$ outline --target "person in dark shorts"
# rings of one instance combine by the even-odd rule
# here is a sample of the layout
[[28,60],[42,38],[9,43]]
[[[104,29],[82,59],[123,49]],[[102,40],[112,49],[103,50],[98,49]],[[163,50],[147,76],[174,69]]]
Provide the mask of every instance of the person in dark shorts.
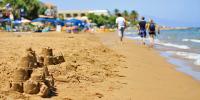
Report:
[[160,30],[158,24],[157,26],[151,18],[150,21],[148,25],[147,26],[149,32],[150,42],[150,47],[153,48],[154,46],[154,41],[156,34],[156,29],[159,35],[160,34]]
[[124,33],[126,27],[126,23],[125,18],[124,19],[120,13],[118,13],[118,17],[116,19],[116,23],[118,27],[118,31],[120,31],[118,33],[120,37],[121,43],[123,41]]
[[147,23],[145,20],[145,17],[143,17],[142,16],[141,21],[139,21],[138,25],[139,35],[140,35],[142,39],[142,42],[145,46],[146,33],[146,29],[147,25],[146,27]]

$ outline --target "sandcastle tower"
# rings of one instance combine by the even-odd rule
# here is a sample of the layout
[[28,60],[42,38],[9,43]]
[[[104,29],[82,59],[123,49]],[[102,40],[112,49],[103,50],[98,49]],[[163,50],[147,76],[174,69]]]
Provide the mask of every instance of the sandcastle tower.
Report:
[[38,57],[36,55],[35,51],[34,51],[30,48],[29,47],[26,51],[26,56],[22,57],[18,65],[19,69],[17,69],[14,73],[13,79],[11,83],[10,81],[10,90],[12,91],[16,91],[21,93],[34,94],[40,95],[42,97],[49,97],[54,87],[54,80],[53,76],[49,73],[47,65],[52,65],[59,64],[65,61],[63,56],[62,55],[58,56],[54,56],[53,53],[53,49],[49,48],[43,48],[42,51],[42,55]]
[[36,94],[41,96],[42,97],[49,97],[52,90],[54,86],[54,80],[53,76],[49,74],[48,69],[47,67],[42,67],[44,68],[40,68],[32,69],[32,72],[29,76],[29,74],[26,70],[21,68],[15,71],[13,78],[13,80],[10,84],[10,90],[12,91],[16,91],[21,93],[32,94]]
[[60,56],[54,56],[53,53],[53,49],[52,49],[48,47],[49,48],[43,48],[42,51],[42,55],[44,60],[43,61],[44,65],[54,65],[59,64],[65,62],[64,58],[61,52],[59,55]]
[[23,69],[28,69],[37,68],[38,67],[36,53],[35,55],[35,51],[34,51],[30,48],[29,47],[26,51],[26,55],[23,57],[21,59],[18,65],[20,67],[25,68]]

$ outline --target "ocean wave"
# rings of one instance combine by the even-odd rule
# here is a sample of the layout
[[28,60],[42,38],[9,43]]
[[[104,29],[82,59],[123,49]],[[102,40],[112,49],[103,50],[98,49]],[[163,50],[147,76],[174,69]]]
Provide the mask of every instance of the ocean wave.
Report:
[[187,52],[171,51],[167,51],[167,53],[173,54],[187,59],[194,60],[195,61],[194,64],[196,65],[200,65],[200,54],[193,53]]
[[133,34],[133,32],[125,32],[126,36],[127,35]]
[[[186,45],[183,45],[175,44],[167,42],[163,42],[158,39],[155,39],[155,44],[156,44],[164,46],[176,48],[181,49],[190,49],[190,47]],[[141,40],[141,37],[138,36],[134,37],[130,37],[132,36],[128,37],[126,37],[134,40]],[[146,41],[149,41],[149,38],[147,38]]]
[[157,43],[155,40],[155,43],[161,45],[169,47],[172,47],[180,49],[189,49],[191,48],[186,45],[181,45],[169,43],[167,43],[159,41]]
[[187,42],[189,41],[190,42],[200,43],[200,40],[196,39],[182,39],[182,41]]
[[142,38],[138,36],[133,37],[131,36],[129,36],[125,37],[130,39],[137,40],[141,40]]

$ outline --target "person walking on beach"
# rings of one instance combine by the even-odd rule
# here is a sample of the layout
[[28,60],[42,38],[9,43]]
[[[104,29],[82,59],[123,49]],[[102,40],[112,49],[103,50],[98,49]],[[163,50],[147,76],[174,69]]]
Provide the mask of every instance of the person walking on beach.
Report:
[[156,29],[159,35],[160,34],[160,30],[158,24],[157,26],[151,18],[150,21],[147,25],[148,33],[149,31],[150,43],[150,48],[153,48],[154,46],[154,39],[156,35]]
[[123,41],[124,33],[126,26],[126,22],[125,17],[124,19],[120,13],[117,14],[118,17],[116,19],[116,23],[118,26],[118,27],[119,33],[118,31],[120,38],[121,43]]
[[147,22],[145,21],[145,17],[143,17],[142,16],[141,21],[139,21],[138,25],[137,25],[139,33],[140,37],[141,35],[142,40],[142,44],[144,44],[145,46],[146,33]]

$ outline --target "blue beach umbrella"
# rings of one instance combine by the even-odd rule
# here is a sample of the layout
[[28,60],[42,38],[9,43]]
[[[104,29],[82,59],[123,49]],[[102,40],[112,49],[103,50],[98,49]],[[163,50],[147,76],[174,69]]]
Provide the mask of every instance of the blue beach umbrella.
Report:
[[55,24],[59,24],[63,26],[64,26],[65,22],[64,24],[64,21],[57,19],[55,19],[54,22]]
[[46,22],[49,22],[53,24],[55,23],[55,19],[53,18],[46,18]]
[[11,23],[15,24],[21,24],[22,23],[21,20],[16,20]]
[[80,26],[84,25],[83,21],[76,19],[69,19],[71,20],[67,20],[63,21],[66,23],[64,24],[68,23],[72,23],[73,25]]
[[11,22],[11,19],[9,18],[4,18],[6,19],[1,19],[0,22]]
[[31,21],[33,22],[46,22],[48,20],[45,18],[37,18],[33,20]]
[[49,22],[54,25],[59,24],[63,26],[64,24],[65,23],[61,20],[53,18],[48,18],[47,17],[46,22]]
[[53,18],[37,18],[31,21],[34,22],[49,22],[54,25],[56,25],[58,23],[62,25],[64,25],[64,22],[60,20]]

